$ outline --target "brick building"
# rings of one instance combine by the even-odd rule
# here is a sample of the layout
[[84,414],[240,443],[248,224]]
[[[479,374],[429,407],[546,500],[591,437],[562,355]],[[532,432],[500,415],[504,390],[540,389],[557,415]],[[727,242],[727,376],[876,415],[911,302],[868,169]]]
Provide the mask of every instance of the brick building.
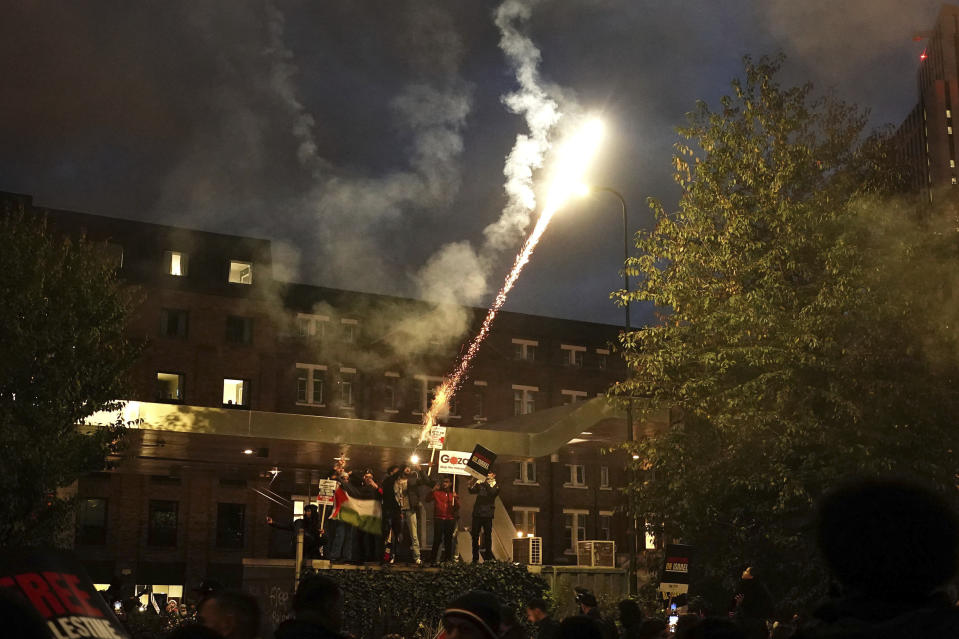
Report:
[[[413,300],[282,282],[273,279],[269,241],[34,207],[30,197],[5,193],[1,199],[47,215],[54,228],[106,241],[125,281],[142,289],[145,297],[130,328],[132,337],[145,340],[148,348],[133,369],[135,393],[128,416],[141,419],[114,471],[85,476],[76,487],[79,505],[75,548],[97,582],[107,583],[113,576],[178,592],[208,576],[237,585],[245,559],[290,556],[290,536],[265,525],[267,515],[280,519],[297,513],[335,457],[348,457],[348,466],[383,471],[390,462],[407,460],[416,442],[420,423],[435,387],[454,362],[464,332],[473,334],[486,309],[440,308]],[[450,428],[448,447],[468,451],[477,441],[497,451],[502,503],[516,530],[543,537],[544,563],[576,563],[573,547],[577,539],[612,539],[625,550],[624,521],[617,487],[624,485],[625,454],[602,452],[626,436],[625,420],[600,397],[624,372],[623,362],[610,351],[620,329],[614,326],[502,312],[445,421]],[[420,538],[429,546],[432,536],[430,516],[424,516]]]
[[959,107],[959,6],[943,5],[932,30],[917,34],[917,39],[924,39],[926,46],[920,57],[917,75],[918,102],[895,133],[902,162],[910,168],[915,188],[927,194],[930,200],[937,191],[948,189],[957,184],[956,149],[954,126],[958,126],[952,112]]

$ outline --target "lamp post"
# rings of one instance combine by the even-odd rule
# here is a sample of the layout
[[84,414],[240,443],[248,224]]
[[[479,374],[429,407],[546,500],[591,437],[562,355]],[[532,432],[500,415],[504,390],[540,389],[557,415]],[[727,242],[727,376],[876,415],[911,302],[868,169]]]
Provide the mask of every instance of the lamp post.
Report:
[[[636,571],[636,555],[638,551],[638,539],[632,491],[630,490],[628,501],[627,524],[627,538],[630,546],[628,584],[628,594],[633,594]],[[600,191],[610,193],[618,199],[621,205],[623,225],[624,266],[623,277],[624,291],[629,292],[629,278],[627,264],[629,257],[629,233],[626,201],[623,195],[616,189],[606,186],[591,187],[591,191]],[[626,442],[634,441],[632,410],[632,401],[631,397],[627,400],[626,415],[627,428],[626,437]],[[624,303],[625,311],[625,330],[628,334],[631,329],[630,307],[628,297]],[[632,471],[628,476],[632,480]]]

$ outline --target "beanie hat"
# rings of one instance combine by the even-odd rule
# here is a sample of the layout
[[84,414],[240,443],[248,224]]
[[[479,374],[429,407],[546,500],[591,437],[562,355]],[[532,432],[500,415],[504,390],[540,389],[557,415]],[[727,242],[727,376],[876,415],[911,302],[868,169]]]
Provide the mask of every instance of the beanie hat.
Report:
[[473,590],[450,603],[444,613],[444,618],[454,618],[468,621],[478,628],[486,639],[497,639],[499,635],[499,630],[501,619],[500,604],[497,598],[491,593],[479,590]]

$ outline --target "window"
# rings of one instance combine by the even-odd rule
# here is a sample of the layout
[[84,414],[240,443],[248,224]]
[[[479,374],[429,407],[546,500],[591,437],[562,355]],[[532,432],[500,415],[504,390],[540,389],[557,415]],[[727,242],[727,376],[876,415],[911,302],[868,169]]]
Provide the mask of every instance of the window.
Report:
[[947,126],[947,133],[948,135],[952,135],[952,128],[951,126]]
[[956,161],[953,159],[951,159],[950,162],[950,168],[955,168],[956,166]]
[[564,509],[564,542],[566,554],[575,554],[577,542],[586,539],[586,519],[588,516],[588,510],[584,510]]
[[184,253],[175,251],[164,251],[164,272],[169,275],[181,277],[187,275],[188,269],[188,255]]
[[249,398],[248,395],[249,384],[248,380],[225,378],[223,384],[223,404],[229,406],[239,406],[244,407],[248,405]]
[[226,322],[226,339],[228,343],[248,345],[252,343],[253,327],[253,319],[248,317],[234,316],[228,316]]
[[473,419],[477,421],[486,421],[486,394],[487,382],[480,380],[474,380],[473,405]]
[[354,407],[354,388],[353,388],[355,369],[349,368],[340,368],[341,377],[339,382],[340,390],[339,402],[341,407]]
[[253,278],[253,264],[250,262],[230,260],[229,282],[238,284],[251,285]]
[[107,500],[99,498],[80,499],[78,521],[77,544],[101,545],[106,543],[107,507]]
[[512,343],[514,348],[514,359],[531,362],[535,362],[536,349],[538,345],[538,342],[533,340],[517,339],[512,339]]
[[354,319],[341,319],[342,335],[342,341],[348,344],[352,344],[356,342],[357,335],[358,321]]
[[596,349],[596,353],[597,359],[596,358],[597,368],[605,370],[607,367],[607,360],[609,353],[609,349]]
[[387,371],[385,374],[385,382],[383,386],[383,399],[384,411],[388,413],[394,414],[399,412],[398,408],[399,402],[397,384],[398,386],[399,373]]
[[161,309],[160,320],[160,335],[167,337],[187,338],[188,333],[188,311],[179,309],[173,309],[165,308]]
[[567,466],[569,473],[569,478],[568,482],[564,484],[564,487],[586,488],[585,473],[585,466],[580,464],[569,464]]
[[323,406],[325,399],[324,393],[325,389],[326,366],[322,365],[315,365],[296,363],[297,381],[297,403]]
[[297,313],[296,318],[297,332],[300,337],[321,340],[325,338],[326,334],[326,326],[329,320],[329,316],[316,315],[301,313]]
[[161,372],[157,372],[156,395],[157,402],[181,402],[184,398],[184,375],[177,373]]
[[531,461],[522,461],[518,462],[518,477],[514,483],[516,484],[537,485],[536,465],[535,460]]
[[609,466],[600,466],[600,489],[611,489],[609,478]]
[[951,111],[950,109],[946,109],[945,113],[947,118],[951,118]]
[[123,268],[124,264],[124,251],[123,246],[112,242],[106,242],[105,252],[108,260],[117,270]]
[[563,397],[563,405],[574,404],[585,399],[587,395],[586,391],[566,390],[560,390]]
[[242,549],[244,544],[245,504],[217,503],[216,544],[217,548],[234,549]]
[[612,540],[612,511],[599,511],[598,530],[598,539],[603,540]]
[[561,349],[563,352],[563,364],[566,366],[581,368],[583,364],[583,356],[586,350],[585,347],[562,344]]
[[443,378],[439,377],[420,375],[414,375],[417,385],[416,389],[417,391],[416,404],[420,409],[413,414],[423,414],[428,410],[435,398],[436,390],[443,383]]
[[157,546],[176,547],[177,543],[178,502],[163,500],[150,500],[149,505],[148,530],[148,545]]
[[536,535],[536,515],[539,511],[539,507],[515,506],[513,509],[513,523],[518,533],[529,534]]
[[539,389],[536,387],[513,385],[514,415],[523,415],[535,412],[535,394]]

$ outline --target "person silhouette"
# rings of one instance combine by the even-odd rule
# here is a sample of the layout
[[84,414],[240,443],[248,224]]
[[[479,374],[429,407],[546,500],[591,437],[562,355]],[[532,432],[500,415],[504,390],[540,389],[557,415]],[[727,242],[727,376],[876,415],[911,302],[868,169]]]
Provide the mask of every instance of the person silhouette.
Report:
[[796,639],[916,637],[959,637],[959,611],[942,588],[955,576],[959,562],[959,518],[953,505],[937,492],[918,483],[897,479],[860,479],[845,484],[823,496],[818,506],[816,528],[818,545],[827,566],[840,587],[839,596],[816,610],[811,621],[795,635]]

